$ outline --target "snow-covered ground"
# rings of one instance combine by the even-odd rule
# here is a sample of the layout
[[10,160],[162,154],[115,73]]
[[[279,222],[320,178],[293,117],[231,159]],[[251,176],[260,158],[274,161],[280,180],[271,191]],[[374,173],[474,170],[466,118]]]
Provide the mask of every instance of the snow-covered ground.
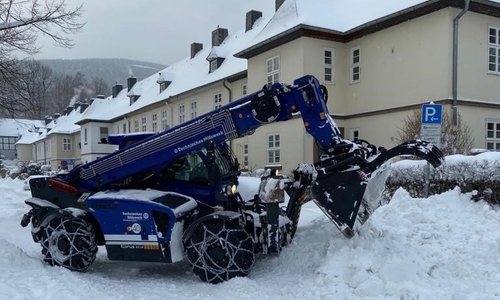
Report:
[[[182,299],[396,299],[448,299],[452,300],[479,299],[500,299],[500,210],[481,202],[476,203],[470,200],[470,195],[460,193],[458,189],[424,199],[413,199],[401,188],[394,196],[390,203],[378,209],[361,229],[360,234],[349,240],[339,233],[335,226],[311,203],[305,204],[295,240],[280,255],[260,256],[248,277],[235,279],[216,285],[204,283],[191,273],[187,262],[173,264],[116,262],[107,260],[104,248],[100,248],[97,260],[86,273],[78,273],[57,267],[51,267],[41,262],[40,245],[32,241],[29,227],[23,229],[19,224],[22,215],[29,210],[23,201],[30,196],[20,180],[0,179],[0,299]],[[258,181],[242,179],[242,190],[253,188]]]

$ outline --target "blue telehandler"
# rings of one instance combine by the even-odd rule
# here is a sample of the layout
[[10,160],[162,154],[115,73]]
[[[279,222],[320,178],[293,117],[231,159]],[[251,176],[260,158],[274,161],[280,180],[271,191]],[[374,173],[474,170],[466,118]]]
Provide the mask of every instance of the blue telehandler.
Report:
[[[292,85],[276,83],[215,110],[160,133],[131,136],[110,137],[110,142],[120,145],[118,150],[97,160],[78,166],[66,174],[34,178],[29,181],[32,197],[25,201],[32,209],[22,217],[21,226],[31,225],[31,233],[34,241],[41,244],[43,260],[49,264],[83,272],[95,261],[98,246],[105,246],[108,258],[114,260],[174,263],[187,259],[194,274],[206,282],[219,283],[235,277],[248,275],[258,253],[279,253],[292,239],[296,231],[302,205],[312,199],[346,237],[352,237],[356,231],[355,225],[364,222],[379,205],[369,199],[366,187],[386,167],[392,158],[401,155],[413,155],[423,158],[436,168],[442,163],[443,153],[431,143],[419,140],[410,141],[390,149],[375,146],[363,140],[350,141],[344,138],[327,110],[327,89],[314,77],[308,75],[295,80]],[[243,199],[238,192],[239,165],[228,144],[230,140],[252,134],[257,128],[280,121],[286,121],[298,116],[302,118],[305,129],[312,136],[323,153],[316,163],[310,164],[300,163],[290,179],[273,173],[262,177],[259,192],[251,199]],[[289,197],[285,203],[285,192]]]

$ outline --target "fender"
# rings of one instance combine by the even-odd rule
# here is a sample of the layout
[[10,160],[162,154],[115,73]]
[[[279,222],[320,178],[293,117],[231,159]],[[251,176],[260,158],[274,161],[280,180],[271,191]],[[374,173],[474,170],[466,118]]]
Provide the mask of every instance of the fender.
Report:
[[31,206],[32,210],[24,216],[27,218],[31,217],[32,231],[33,238],[37,243],[41,238],[39,234],[41,229],[45,227],[53,220],[58,217],[65,216],[74,218],[81,217],[85,217],[89,213],[79,208],[69,208],[61,209],[60,207],[49,201],[34,197],[25,200],[25,203]]
[[182,239],[184,243],[190,238],[194,231],[198,226],[200,224],[206,221],[211,220],[220,220],[225,221],[232,222],[242,216],[240,213],[232,211],[218,211],[195,220],[185,231],[183,235]]

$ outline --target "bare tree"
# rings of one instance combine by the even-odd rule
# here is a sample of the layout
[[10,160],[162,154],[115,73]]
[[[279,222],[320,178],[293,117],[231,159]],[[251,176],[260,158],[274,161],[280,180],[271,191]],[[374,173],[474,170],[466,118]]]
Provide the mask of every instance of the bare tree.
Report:
[[57,45],[68,48],[73,46],[71,39],[66,36],[80,31],[85,24],[77,22],[82,13],[82,4],[73,9],[68,9],[66,0],[5,0],[0,2],[0,56],[4,57],[9,56],[13,51],[18,50],[28,54],[36,54],[40,49],[35,44],[38,34],[42,34],[52,38]]
[[83,74],[79,73],[73,75],[65,75],[57,74],[54,83],[54,87],[51,99],[52,107],[55,112],[61,112],[65,109],[70,105],[77,101],[81,101],[81,98],[83,98],[82,91],[86,91],[85,87],[86,83]]
[[52,69],[34,60],[26,60],[21,63],[23,70],[23,75],[19,79],[19,83],[14,86],[18,88],[17,93],[19,96],[19,101],[24,113],[23,117],[34,119],[42,119],[50,110],[50,95],[54,82],[54,78]]
[[[453,126],[451,115],[447,112],[443,111],[442,119],[441,136],[441,149],[445,155],[456,154],[462,154],[466,153],[472,149],[474,144],[474,141],[470,127],[464,123],[459,113],[457,126]],[[403,127],[398,127],[399,131],[396,139],[399,144],[410,140],[420,139],[421,123],[421,110],[414,110],[401,120],[403,124]]]
[[105,94],[109,93],[109,88],[105,80],[101,77],[95,77],[91,80],[89,88],[92,90],[93,94],[93,96],[103,95],[107,95]]
[[50,37],[58,46],[69,48],[73,46],[72,41],[67,35],[75,33],[81,30],[85,24],[77,22],[82,14],[82,4],[72,9],[68,8],[66,0],[1,0],[0,5],[0,86],[4,92],[0,99],[0,108],[2,115],[14,116],[24,113],[26,108],[19,101],[19,95],[15,94],[23,84],[22,79],[27,75],[23,73],[23,68],[13,54],[16,50],[31,55],[40,51],[35,42],[39,34]]

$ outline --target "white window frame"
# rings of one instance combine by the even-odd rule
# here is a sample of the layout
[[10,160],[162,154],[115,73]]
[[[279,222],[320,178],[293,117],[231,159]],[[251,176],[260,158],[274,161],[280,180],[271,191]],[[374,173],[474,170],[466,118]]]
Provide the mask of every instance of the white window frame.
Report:
[[153,132],[157,132],[157,113],[152,113],[152,130]]
[[242,156],[243,160],[242,162],[244,167],[247,168],[248,168],[249,162],[248,164],[249,154],[249,147],[248,143],[243,143],[242,146]]
[[99,141],[101,141],[104,137],[107,141],[107,139],[109,135],[109,131],[108,127],[99,127]]
[[214,60],[210,61],[210,73],[211,73],[217,70],[218,69],[217,60],[218,59],[212,59]]
[[196,101],[191,101],[190,105],[190,109],[191,119],[193,119],[197,117],[197,101],[195,100]]
[[62,141],[63,151],[67,151],[66,152],[72,151],[72,139],[70,138],[63,138]]
[[161,130],[163,131],[167,129],[167,110],[162,110],[161,115],[161,123],[162,125]]
[[222,93],[220,92],[216,92],[218,93],[215,93],[213,97],[214,105],[214,109],[216,109],[222,107]]
[[134,119],[134,132],[139,132],[139,121],[136,117],[136,119]]
[[246,95],[248,93],[247,88],[247,84],[245,83],[243,84],[242,85],[242,96]]
[[[488,51],[487,55],[488,59],[487,68],[487,73],[491,74],[500,75],[500,27],[488,26]],[[494,35],[492,35],[492,31],[494,31]]]
[[354,128],[350,130],[350,137],[351,141],[355,141],[355,140],[359,139],[359,132],[360,132],[359,128]]
[[141,116],[141,130],[142,132],[146,132],[147,130],[147,117],[143,116],[142,118]]
[[[495,151],[500,152],[500,120],[497,120],[487,119],[485,125],[485,148],[491,151]],[[492,126],[491,130],[489,127],[490,123]]]
[[277,55],[275,56],[270,58],[266,60],[266,80],[267,84],[272,84],[280,81],[280,57],[281,56]]
[[272,134],[267,134],[266,138],[267,144],[267,164],[268,166],[272,166],[281,165],[281,153],[280,149],[281,143],[281,138],[279,133],[270,133]]
[[[323,58],[324,70],[323,79],[324,83],[331,84],[335,84],[335,67],[336,53],[334,48],[329,48],[325,47],[324,49],[323,47]],[[327,56],[327,53],[330,53],[330,57]],[[328,76],[329,74],[330,78],[328,79],[327,75]]]
[[180,104],[178,108],[179,112],[179,124],[181,124],[185,122],[185,106],[184,104]]
[[[350,83],[352,84],[359,83],[361,78],[361,50],[360,46],[355,46],[357,47],[352,47],[350,50]],[[356,57],[355,52],[358,51],[358,55]],[[357,78],[355,78],[356,76],[357,74]]]

